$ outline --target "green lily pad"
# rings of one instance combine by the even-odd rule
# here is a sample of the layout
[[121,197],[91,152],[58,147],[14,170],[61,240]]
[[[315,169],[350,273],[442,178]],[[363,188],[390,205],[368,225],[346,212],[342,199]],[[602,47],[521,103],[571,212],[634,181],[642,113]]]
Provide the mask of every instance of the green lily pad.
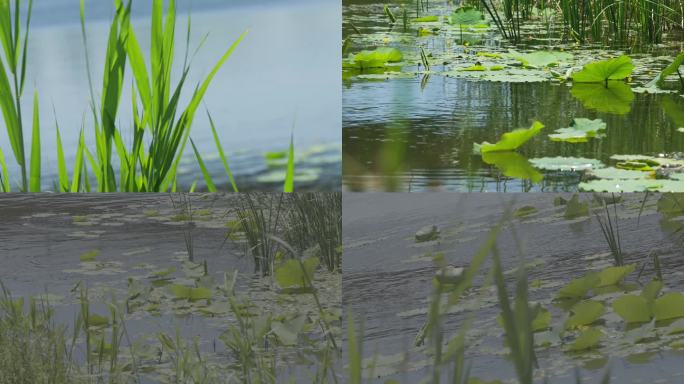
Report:
[[635,179],[643,179],[648,177],[648,173],[641,171],[629,170],[612,167],[607,167],[605,168],[597,169],[590,172],[592,176],[602,179],[624,180]]
[[583,277],[571,280],[567,285],[560,289],[557,295],[560,298],[580,298],[586,296],[589,291],[595,287],[600,283],[600,279],[599,274],[593,273]]
[[684,192],[684,182],[679,180],[652,179],[624,180],[597,179],[587,182],[583,182],[578,185],[579,191],[610,192],[622,192],[626,193],[651,191],[670,192]]
[[171,293],[178,299],[183,299],[191,301],[204,300],[211,299],[212,295],[212,290],[205,288],[196,288],[190,287],[180,284],[171,284],[168,288]]
[[622,80],[630,76],[635,67],[632,63],[631,57],[624,55],[619,57],[590,63],[585,65],[582,70],[572,75],[573,82],[582,83],[602,83],[611,80]]
[[[300,265],[300,260],[296,259],[291,259],[286,261],[275,269],[274,276],[276,282],[282,289],[291,288],[305,288],[310,287],[306,283],[308,276],[308,280],[313,281],[314,274],[319,262],[318,258],[312,258],[314,257],[302,260]],[[304,269],[302,271],[302,264]]]
[[481,144],[474,143],[474,152],[479,153],[506,151],[511,151],[516,149],[540,133],[544,126],[541,122],[535,121],[529,129],[519,129],[509,132],[503,134],[501,140],[494,144],[484,142]]
[[630,112],[632,103],[635,97],[633,92],[627,84],[620,82],[608,82],[607,84],[595,83],[574,83],[571,89],[571,95],[581,101],[585,108],[601,112],[616,114],[625,114]]
[[517,217],[523,217],[527,216],[532,215],[538,212],[538,211],[535,207],[531,206],[525,206],[518,209],[513,213]]
[[604,167],[604,164],[600,161],[596,159],[569,157],[546,157],[531,159],[529,161],[534,167],[545,170],[568,171],[577,171],[593,169]]
[[507,55],[521,62],[524,66],[545,67],[554,66],[561,62],[566,62],[572,60],[573,56],[572,54],[564,52],[548,51],[537,51],[529,53],[520,53],[513,51]]
[[642,289],[641,296],[645,298],[649,302],[654,302],[658,296],[663,286],[663,282],[659,280],[652,280]]
[[600,119],[593,120],[584,118],[575,118],[569,128],[561,128],[555,131],[555,133],[549,135],[552,141],[561,141],[573,143],[587,142],[589,138],[597,137],[600,131],[605,130],[607,124]]
[[100,253],[100,250],[95,249],[84,253],[80,255],[80,261],[83,262],[87,262],[94,261]]
[[403,58],[403,54],[398,49],[390,47],[379,47],[372,51],[366,50],[357,53],[357,54],[350,56],[350,59],[345,63],[349,67],[353,67],[358,69],[373,68],[378,68],[385,67],[388,63],[401,62]]
[[598,286],[601,287],[609,286],[618,284],[621,281],[629,274],[633,272],[636,268],[636,264],[630,264],[630,265],[610,267],[606,268],[599,272],[600,281]]
[[669,292],[655,300],[654,313],[655,318],[659,321],[679,318],[684,317],[684,293],[678,292]]
[[90,313],[88,317],[88,325],[91,327],[105,327],[109,325],[109,320],[106,316],[102,316],[94,313]]
[[649,309],[648,300],[641,296],[628,294],[621,296],[614,300],[612,305],[614,312],[618,314],[623,320],[629,323],[638,323],[651,321],[651,312]]
[[413,19],[413,22],[421,23],[426,22],[435,22],[439,21],[439,16],[437,15],[427,15],[429,16],[424,16]]
[[592,300],[585,301],[582,301],[571,308],[572,316],[568,318],[565,324],[565,329],[572,329],[593,323],[602,316],[605,310],[604,305],[600,302]]
[[578,218],[589,214],[589,203],[587,202],[580,201],[580,198],[578,194],[574,194],[570,200],[566,204],[566,208],[564,214],[564,218],[569,220]]
[[306,315],[301,314],[291,319],[280,321],[272,321],[271,328],[281,345],[292,346],[297,344],[298,336],[302,331],[306,322]]
[[488,69],[484,66],[480,65],[474,65],[472,66],[460,69],[462,71],[485,71]]
[[574,344],[570,345],[569,350],[576,352],[582,351],[593,348],[598,345],[603,334],[601,330],[597,328],[589,328],[583,332],[576,338]]

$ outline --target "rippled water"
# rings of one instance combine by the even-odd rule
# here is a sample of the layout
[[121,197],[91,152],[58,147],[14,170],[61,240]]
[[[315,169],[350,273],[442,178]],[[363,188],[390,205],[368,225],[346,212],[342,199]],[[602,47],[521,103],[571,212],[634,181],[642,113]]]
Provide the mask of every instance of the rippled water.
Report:
[[[530,300],[540,302],[553,312],[559,310],[548,300],[569,280],[612,264],[608,246],[595,219],[591,216],[567,221],[563,216],[563,207],[554,206],[555,194],[460,195],[444,193],[440,194],[344,194],[344,264],[343,303],[363,327],[365,356],[371,361],[375,353],[381,358],[407,351],[411,362],[417,363],[425,358],[420,349],[413,346],[415,337],[426,319],[425,311],[432,288],[432,279],[438,268],[431,262],[431,254],[443,252],[449,264],[465,266],[483,243],[490,228],[500,219],[505,207],[534,206],[539,213],[515,221],[497,240],[510,293],[514,290],[515,275],[510,273],[518,264],[518,240],[527,262],[531,264],[528,281],[541,281],[541,289],[531,289]],[[680,236],[672,233],[672,227],[656,209],[659,196],[650,195],[643,211],[639,216],[643,195],[625,196],[618,210],[622,248],[628,263],[637,263],[643,267],[641,283],[648,281],[655,272],[649,257],[656,253],[661,261],[665,284],[670,289],[681,290],[684,286],[684,261],[681,256],[683,244]],[[495,291],[488,290],[481,302],[475,301],[472,294],[467,294],[457,311],[447,316],[445,330],[449,336],[462,325],[466,314],[472,313],[474,321],[466,347],[466,358],[472,365],[472,375],[487,380],[513,378],[515,374],[513,367],[501,353],[502,332],[495,320],[498,310]],[[634,363],[634,352],[619,349],[603,352],[615,357],[611,364],[615,383],[679,382],[684,376],[678,362],[682,355],[672,351],[659,351],[641,364]],[[588,368],[591,362],[602,358],[600,353],[572,358],[555,348],[538,352],[540,370],[546,372],[553,383],[574,383],[574,364],[583,367],[582,375],[597,381],[606,366]],[[441,240],[415,244],[414,234],[420,227],[436,224],[442,231]],[[383,378],[396,377],[405,382],[415,382],[426,374],[425,369],[407,370],[396,368],[396,373]],[[483,276],[478,276],[474,286],[480,286]]]

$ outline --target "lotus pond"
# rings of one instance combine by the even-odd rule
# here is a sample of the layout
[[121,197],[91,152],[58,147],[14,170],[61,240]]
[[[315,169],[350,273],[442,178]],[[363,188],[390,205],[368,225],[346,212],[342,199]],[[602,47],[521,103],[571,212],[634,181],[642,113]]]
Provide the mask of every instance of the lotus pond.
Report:
[[[529,12],[517,27],[517,40],[505,37],[496,20],[482,5],[492,3],[496,6],[517,2],[480,1],[450,2],[441,1],[385,2],[362,0],[344,0],[343,5],[343,189],[351,191],[485,191],[525,192],[540,191],[684,191],[681,173],[684,144],[684,97],[681,78],[684,43],[681,25],[659,26],[660,41],[647,41],[638,30],[644,23],[634,23],[628,37],[618,41],[607,11],[591,18],[599,28],[573,29],[559,2],[520,2],[532,4]],[[507,141],[512,144],[481,151],[481,144]],[[673,20],[680,20],[683,12],[671,2],[676,10]],[[579,36],[577,32],[597,35],[592,39]],[[548,9],[534,8],[547,3]],[[509,137],[503,135],[521,129]]]
[[[446,382],[469,383],[678,383],[684,380],[681,364],[684,342],[684,272],[682,226],[684,199],[683,195],[637,194],[437,194],[378,194],[345,194],[343,226],[344,263],[343,300],[348,350],[343,351],[346,367],[369,382],[388,383]],[[444,273],[464,268],[462,275]]]
[[[341,282],[339,259],[340,207],[340,194],[252,195],[102,195],[77,196],[10,195],[0,198],[0,211],[3,221],[0,225],[0,280],[4,292],[0,292],[0,383],[225,383],[330,382],[337,373],[334,369],[340,348]],[[325,239],[302,227],[304,218],[307,222],[325,233]],[[328,216],[321,215],[320,207],[324,205]]]

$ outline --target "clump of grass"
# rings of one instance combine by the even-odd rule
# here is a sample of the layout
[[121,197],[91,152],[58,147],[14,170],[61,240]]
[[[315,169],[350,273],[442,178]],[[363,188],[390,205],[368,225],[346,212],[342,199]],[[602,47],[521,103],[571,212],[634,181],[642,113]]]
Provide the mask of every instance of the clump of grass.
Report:
[[55,325],[53,312],[48,302],[31,299],[28,304],[28,312],[23,311],[25,303],[23,298],[15,299],[1,283],[2,293],[0,297],[0,383],[5,384],[67,383],[84,383],[77,373],[73,364],[67,343],[66,330],[62,327]]
[[[620,266],[624,265],[624,256],[622,252],[620,237],[620,230],[618,220],[617,207],[617,203],[613,203],[613,214],[611,217],[611,213],[605,200],[601,200],[605,212],[605,216],[601,216],[596,212],[595,216],[600,226],[603,235],[609,247],[616,266]],[[613,193],[612,200],[615,201],[615,196]]]
[[342,206],[341,193],[296,193],[291,195],[293,207],[288,230],[286,235],[290,243],[299,245],[300,249],[307,249],[313,245],[320,251],[319,258],[329,271],[337,271],[341,270]]

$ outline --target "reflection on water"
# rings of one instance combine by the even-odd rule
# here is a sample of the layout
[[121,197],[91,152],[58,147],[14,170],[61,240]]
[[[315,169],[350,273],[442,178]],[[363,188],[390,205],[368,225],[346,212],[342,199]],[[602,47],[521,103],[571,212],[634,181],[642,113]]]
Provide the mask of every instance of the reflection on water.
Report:
[[[193,87],[205,77],[222,54],[243,31],[249,29],[249,35],[220,70],[203,99],[216,124],[219,135],[235,174],[242,179],[243,186],[272,187],[268,182],[261,183],[256,179],[271,172],[262,155],[265,151],[282,151],[287,149],[291,132],[301,153],[301,168],[317,172],[316,182],[328,189],[339,188],[340,159],[340,70],[339,30],[329,26],[340,25],[340,2],[301,0],[285,3],[270,0],[250,1],[179,1],[176,56],[182,58],[185,51],[186,12],[192,11],[191,51],[207,36],[206,42],[195,57],[189,74],[187,90],[180,103],[186,105]],[[78,1],[38,0],[36,6],[29,43],[26,96],[35,87],[39,94],[41,106],[44,187],[51,187],[56,177],[55,118],[59,125],[68,163],[72,164],[80,128],[85,122],[86,142],[92,144],[93,140],[85,62],[80,30]],[[96,90],[100,88],[108,28],[113,6],[111,1],[86,0],[86,23],[91,63]],[[202,106],[197,114],[191,136],[201,153],[211,158],[217,152],[205,112]],[[134,24],[143,52],[149,52],[149,2],[134,2]],[[118,120],[125,140],[131,140],[130,73],[127,74]],[[189,170],[179,177],[185,186],[201,178],[191,148],[186,148]],[[209,160],[207,164],[220,185],[229,185],[221,161]],[[0,147],[4,150],[11,169],[15,169],[3,121],[0,121]],[[308,151],[320,151],[320,145],[326,146],[321,157],[306,156]],[[174,78],[179,79],[183,59],[177,59]],[[31,97],[25,97],[24,110],[31,110]],[[30,134],[24,139],[30,144]]]
[[[346,86],[343,95],[344,188],[350,190],[406,190],[517,191],[558,191],[575,189],[581,177],[579,172],[550,173],[539,184],[518,178],[511,179],[494,164],[487,164],[481,156],[473,154],[472,143],[485,141],[496,142],[503,133],[529,125],[535,119],[544,123],[548,130],[569,126],[574,117],[601,118],[607,123],[606,138],[575,144],[552,142],[543,133],[518,150],[522,166],[531,158],[563,156],[594,158],[608,164],[610,156],[616,154],[649,154],[670,153],[684,150],[684,135],[676,130],[684,124],[680,111],[684,109],[684,99],[676,95],[635,94],[628,110],[623,114],[596,111],[576,96],[577,90],[564,84],[538,83],[531,84],[480,82],[433,76],[425,89],[421,89],[420,78],[402,79],[380,82],[355,82]],[[384,167],[381,159],[390,146],[401,148],[393,168]],[[622,108],[617,100],[614,108]]]
[[[528,216],[514,219],[497,239],[510,295],[514,291],[515,269],[519,264],[519,246],[527,263],[530,286],[530,302],[539,303],[553,313],[553,329],[564,319],[563,307],[552,300],[559,288],[592,270],[600,270],[613,264],[609,248],[593,215],[585,215],[569,220],[564,218],[565,206],[556,206],[559,195],[567,199],[569,195],[545,194],[377,194],[345,194],[343,198],[344,262],[343,302],[363,327],[365,357],[370,361],[377,361],[378,383],[394,377],[402,382],[418,382],[429,372],[429,349],[414,345],[415,338],[424,323],[437,266],[432,261],[433,256],[442,252],[449,264],[466,267],[484,242],[491,227],[500,219],[506,208],[534,207],[536,211]],[[599,351],[576,355],[564,353],[562,345],[538,346],[539,375],[545,374],[551,383],[575,383],[573,368],[579,365],[585,382],[598,382],[610,357],[613,383],[675,382],[682,377],[679,353],[656,343],[630,347],[619,343],[625,326],[616,315],[607,313],[600,325],[606,336]],[[683,291],[684,262],[682,258],[681,218],[683,214],[681,197],[649,195],[640,213],[644,194],[624,195],[617,208],[622,249],[627,263],[637,263],[640,277],[636,272],[629,277],[629,283],[640,287],[657,274],[651,259],[655,254],[662,263],[663,280],[668,291]],[[505,380],[515,377],[513,365],[502,349],[503,332],[495,319],[499,311],[496,289],[468,290],[455,308],[446,315],[444,329],[445,344],[462,328],[465,318],[474,317],[466,339],[466,364],[470,364],[472,376],[487,380]],[[435,224],[441,231],[440,240],[417,243],[414,236],[419,228]],[[475,277],[474,287],[480,287],[490,266],[489,260]],[[640,363],[636,355],[646,351],[654,353]],[[623,291],[595,298],[610,301]],[[579,201],[591,202],[593,194],[582,194]],[[535,340],[547,340],[545,334],[538,333]],[[403,361],[405,351],[409,361]]]

